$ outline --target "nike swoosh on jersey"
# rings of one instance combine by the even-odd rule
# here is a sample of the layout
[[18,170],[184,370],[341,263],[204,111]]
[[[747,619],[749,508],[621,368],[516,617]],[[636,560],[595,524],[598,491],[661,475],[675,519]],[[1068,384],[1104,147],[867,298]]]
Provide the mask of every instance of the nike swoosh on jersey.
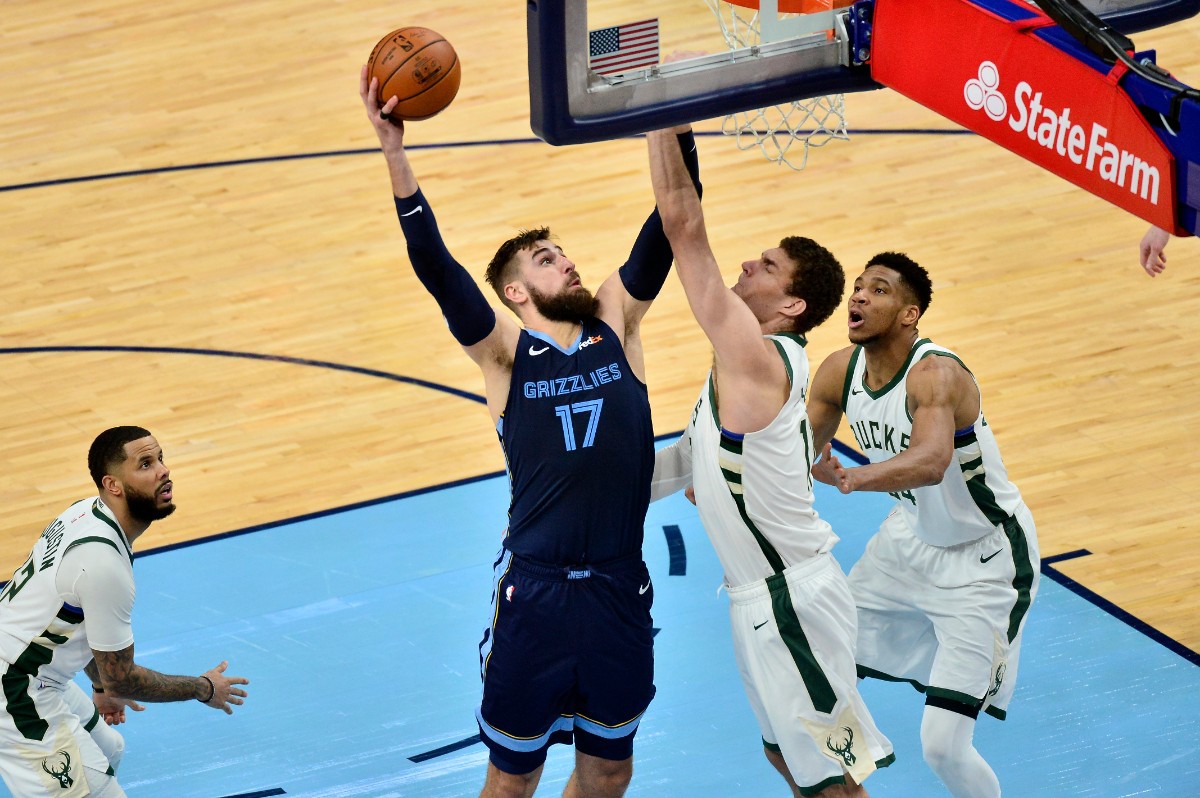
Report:
[[401,217],[406,217],[411,216],[415,214],[423,212],[423,206],[419,205],[410,211],[401,215]]
[[536,349],[531,345],[528,351],[531,356],[537,356],[549,350],[549,347],[547,346],[540,349]]
[[644,595],[650,587],[651,582],[647,582],[644,586],[639,586],[639,595]]

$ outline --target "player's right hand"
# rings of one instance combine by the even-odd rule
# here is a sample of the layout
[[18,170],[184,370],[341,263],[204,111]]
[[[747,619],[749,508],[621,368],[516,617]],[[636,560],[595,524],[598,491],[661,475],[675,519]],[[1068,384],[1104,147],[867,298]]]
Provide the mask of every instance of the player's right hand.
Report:
[[374,77],[369,77],[367,65],[362,65],[360,72],[360,81],[359,92],[369,119],[385,151],[390,147],[403,147],[404,124],[401,119],[389,116],[395,108],[400,101],[395,95],[381,105],[378,100],[378,80]]

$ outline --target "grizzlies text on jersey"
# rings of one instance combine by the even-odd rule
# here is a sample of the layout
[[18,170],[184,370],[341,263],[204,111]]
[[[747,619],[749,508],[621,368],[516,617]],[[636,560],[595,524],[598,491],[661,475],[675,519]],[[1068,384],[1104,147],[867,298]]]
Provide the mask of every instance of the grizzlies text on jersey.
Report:
[[599,319],[584,319],[579,339],[565,351],[550,339],[523,329],[518,342],[508,400],[498,428],[510,479],[511,497],[508,535],[504,546],[515,554],[541,563],[558,565],[597,564],[640,553],[654,460],[652,423],[646,386],[633,374],[618,336]]

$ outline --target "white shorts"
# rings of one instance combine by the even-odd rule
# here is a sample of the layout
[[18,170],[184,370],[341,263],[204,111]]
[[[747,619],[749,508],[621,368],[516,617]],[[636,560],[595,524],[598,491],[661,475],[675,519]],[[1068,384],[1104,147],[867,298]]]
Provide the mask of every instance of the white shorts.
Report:
[[[6,689],[12,685],[19,690],[17,699],[6,698],[6,709],[0,709],[0,775],[12,794],[24,798],[82,798],[90,794],[84,767],[103,775],[111,768],[106,757],[84,726],[94,720],[100,724],[104,723],[80,688],[72,682],[62,688],[15,672],[10,667],[0,662],[0,670]],[[73,691],[71,702],[82,708],[77,699],[82,696],[94,714],[82,718],[75,714],[68,702],[67,691]]]
[[797,785],[807,794],[841,781],[847,771],[860,783],[872,772],[894,761],[892,743],[879,731],[857,690],[854,651],[856,623],[854,606],[843,571],[830,554],[822,554],[810,561],[793,565],[780,577],[728,589],[734,649],[743,683],[767,747],[779,749]]
[[1023,504],[1010,522],[975,541],[948,547],[932,546],[916,539],[900,511],[891,512],[848,577],[858,612],[857,660],[863,675],[912,683],[933,699],[987,712],[1003,720],[1016,682],[1023,627],[1040,581],[1040,561],[1034,521]]

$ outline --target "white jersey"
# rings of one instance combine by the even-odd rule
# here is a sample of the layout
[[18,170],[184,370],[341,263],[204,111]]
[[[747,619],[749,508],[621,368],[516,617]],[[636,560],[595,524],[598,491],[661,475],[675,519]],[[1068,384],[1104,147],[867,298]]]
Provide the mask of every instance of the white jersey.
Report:
[[672,451],[656,459],[654,496],[659,496],[690,483],[694,487],[699,514],[725,572],[726,581],[731,588],[754,583],[832,549],[838,539],[830,526],[814,511],[811,471],[814,453],[805,400],[810,370],[803,337],[793,333],[765,336],[774,343],[784,361],[791,383],[789,395],[782,409],[764,429],[742,435],[722,430],[711,372],[693,412],[687,431]]
[[[1024,505],[1019,490],[1009,479],[993,434],[984,416],[981,403],[979,416],[971,426],[955,433],[955,454],[940,484],[891,493],[914,535],[929,545],[945,547],[977,540],[990,533]],[[876,392],[865,384],[866,359],[860,346],[852,354],[843,389],[842,406],[859,447],[872,463],[884,462],[907,448],[912,432],[912,421],[907,404],[906,380],[911,369],[927,356],[948,356],[963,364],[953,352],[922,339],[915,343],[905,364],[888,384]]]
[[135,593],[130,544],[110,510],[97,498],[88,498],[72,505],[46,528],[33,547],[32,553],[0,594],[0,672],[6,672],[6,680],[16,674],[60,687],[70,681],[92,658],[92,649],[117,652],[133,644],[131,614]]

